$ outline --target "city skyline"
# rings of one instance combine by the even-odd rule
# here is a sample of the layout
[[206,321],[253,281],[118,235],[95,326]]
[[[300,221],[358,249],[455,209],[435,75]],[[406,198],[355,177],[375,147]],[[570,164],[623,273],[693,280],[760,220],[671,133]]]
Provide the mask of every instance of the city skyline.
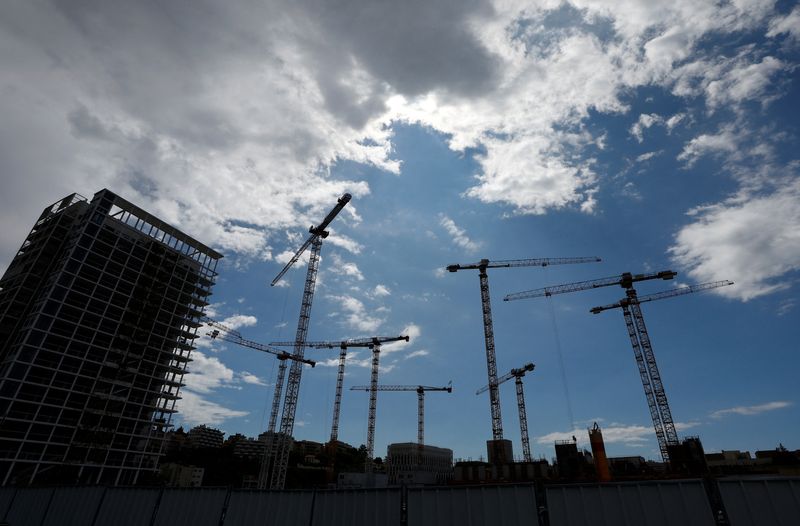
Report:
[[[501,301],[509,293],[630,272],[676,270],[676,280],[640,284],[642,295],[681,285],[728,279],[736,285],[642,305],[680,437],[699,435],[707,451],[799,448],[800,422],[796,387],[800,200],[797,124],[800,8],[788,2],[690,3],[658,6],[632,0],[622,5],[580,0],[567,3],[413,2],[367,9],[356,1],[335,9],[308,2],[263,2],[148,6],[108,3],[91,7],[29,2],[0,7],[0,111],[0,167],[2,171],[0,271],[4,271],[44,205],[72,192],[88,194],[103,186],[224,254],[209,316],[237,327],[245,337],[264,343],[294,338],[305,267],[299,263],[276,288],[268,284],[344,191],[354,195],[325,240],[308,338],[319,340],[409,333],[410,343],[383,346],[381,384],[444,385],[453,380],[453,393],[426,399],[426,443],[453,449],[455,457],[484,457],[491,432],[488,397],[473,394],[487,382],[477,273],[446,273],[445,265],[491,259],[599,256],[602,263],[489,271],[499,375],[532,361],[537,368],[524,379],[533,457],[553,457],[552,442],[576,435],[587,448],[586,427],[600,423],[610,457],[628,454],[658,459],[657,446],[622,316],[616,311],[592,315],[588,309],[622,299],[620,287],[516,302]],[[265,429],[277,364],[273,357],[202,338],[189,369],[176,423],[211,425],[254,437]],[[330,434],[337,351],[307,351],[319,364],[304,371],[294,436],[321,442]],[[379,393],[375,453],[383,457],[388,443],[413,441],[416,435],[416,399],[413,393]],[[355,351],[348,358],[339,439],[357,446],[366,441],[367,395],[348,388],[369,382],[368,353]],[[501,385],[503,428],[521,456],[514,387]]]

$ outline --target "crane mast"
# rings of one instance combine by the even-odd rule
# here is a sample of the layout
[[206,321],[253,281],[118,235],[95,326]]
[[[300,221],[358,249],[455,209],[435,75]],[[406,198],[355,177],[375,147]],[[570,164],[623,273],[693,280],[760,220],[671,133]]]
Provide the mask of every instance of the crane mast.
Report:
[[[318,226],[308,229],[311,235],[271,283],[274,286],[295,262],[310,245],[311,251],[309,259],[295,340],[293,356],[303,358],[320,257],[322,240],[328,236],[327,227],[350,200],[352,195],[344,193],[335,206]],[[290,450],[289,437],[292,436],[303,368],[295,360],[290,367],[278,438],[271,454],[273,468],[269,485],[271,489],[284,489]],[[266,483],[259,481],[260,486]]]
[[[521,439],[523,450],[523,457],[526,462],[531,462],[532,460],[530,449],[530,445],[524,396],[523,384],[522,379],[528,371],[534,371],[535,365],[530,362],[522,367],[513,369],[497,381],[498,386],[513,377],[515,381],[518,409],[520,425]],[[476,395],[483,393],[490,388],[488,385],[476,391]]]
[[259,471],[259,489],[265,489],[271,460],[271,455],[275,442],[274,438],[276,423],[287,365],[287,360],[302,362],[314,366],[316,362],[308,359],[296,357],[280,349],[276,349],[270,345],[266,345],[244,339],[239,332],[234,330],[219,322],[208,318],[202,320],[215,329],[207,334],[213,339],[219,339],[272,354],[280,361],[273,396],[265,451]]
[[[446,386],[441,387],[402,385],[377,385],[375,391],[413,391],[417,392],[418,398],[418,420],[417,441],[420,448],[424,445],[424,396],[426,391],[444,391],[450,393],[452,392],[452,381]],[[349,390],[372,391],[372,385],[368,386],[354,386]]]
[[[314,341],[306,342],[305,346],[308,348],[326,348],[331,349],[336,347],[340,348],[338,369],[331,430],[330,442],[334,448],[338,438],[338,431],[344,374],[347,350],[350,347],[371,347],[376,339],[381,343],[386,343],[400,341],[409,341],[409,337],[405,334],[400,336],[386,337],[378,336],[366,338],[343,340],[338,342],[330,341]],[[278,346],[293,346],[295,342],[273,342],[269,345]]]
[[464,265],[458,264],[451,264],[445,268],[450,272],[456,272],[462,270],[475,269],[479,270],[479,279],[485,344],[490,403],[490,408],[493,440],[498,441],[503,439],[503,430],[499,396],[497,388],[497,378],[496,357],[490,297],[487,268],[505,268],[535,266],[545,267],[551,265],[596,262],[601,260],[596,257],[578,257],[576,258],[548,258],[513,260],[500,260],[492,261],[484,259],[477,263]]
[[591,308],[590,312],[595,314],[615,308],[621,308],[644,388],[663,461],[669,462],[669,446],[678,444],[679,440],[663,384],[640,306],[641,303],[732,285],[732,281],[724,280],[691,286],[687,286],[651,294],[640,298],[632,287],[626,290],[626,297],[615,304]]
[[380,349],[380,343],[376,342],[372,348],[372,361],[370,385],[370,389],[367,442],[366,448],[367,452],[365,463],[365,473],[372,473],[373,469],[374,449],[374,439],[376,412]]

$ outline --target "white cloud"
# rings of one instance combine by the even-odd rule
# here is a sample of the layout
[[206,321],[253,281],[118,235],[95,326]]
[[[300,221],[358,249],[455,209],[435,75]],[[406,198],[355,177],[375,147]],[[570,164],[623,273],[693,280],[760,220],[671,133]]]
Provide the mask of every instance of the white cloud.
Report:
[[778,307],[777,312],[777,316],[783,316],[791,312],[796,306],[798,302],[794,299],[788,299],[781,302]]
[[800,6],[795,6],[789,14],[785,16],[781,16],[774,18],[770,21],[767,36],[774,37],[783,34],[788,34],[793,40],[800,40]]
[[404,358],[407,359],[424,356],[430,355],[429,351],[421,349],[422,350],[412,351],[413,352],[407,354]]
[[[313,2],[273,0],[259,3],[231,2],[223,9],[208,1],[191,8],[173,2],[152,10],[147,4],[106,2],[91,8],[75,3],[47,7],[23,2],[4,10],[3,22],[16,30],[0,32],[5,88],[0,107],[5,127],[0,131],[0,172],[26,174],[8,181],[0,198],[0,220],[21,237],[27,230],[23,213],[77,189],[108,187],[206,243],[249,256],[284,261],[294,253],[276,234],[318,222],[345,190],[360,198],[371,192],[367,181],[329,177],[332,164],[343,161],[368,164],[390,173],[400,172],[400,162],[392,158],[392,122],[420,123],[448,136],[451,149],[480,148],[475,184],[464,195],[486,203],[502,203],[520,214],[541,214],[568,206],[592,214],[601,178],[595,173],[592,152],[603,147],[602,132],[595,138],[584,125],[592,112],[619,113],[629,110],[620,97],[641,86],[671,87],[680,96],[705,95],[710,106],[768,96],[782,62],[751,47],[731,59],[692,57],[704,35],[719,36],[769,26],[769,35],[795,34],[796,7],[789,16],[774,18],[772,1],[694,2],[661,3],[624,0],[613,3],[590,0],[528,2],[397,1],[369,11],[356,2],[327,9]],[[362,246],[347,236],[335,234],[328,241],[356,254]],[[338,229],[361,221],[351,203],[337,221]],[[20,240],[9,237],[0,245],[0,261],[15,251]]]
[[[610,425],[602,428],[603,438],[605,443],[622,443],[629,446],[640,446],[654,437],[654,431],[651,426],[633,425]],[[551,444],[557,440],[571,440],[573,436],[578,439],[578,443],[584,445],[588,444],[588,437],[586,429],[580,428],[576,428],[571,431],[559,432],[561,431],[552,432],[542,436],[536,437],[536,442],[542,444]]]
[[712,412],[710,417],[718,419],[731,414],[750,416],[789,407],[793,404],[788,401],[774,401],[758,405],[748,406],[739,406],[731,408],[723,409]]
[[359,281],[364,281],[364,276],[356,264],[352,262],[345,262],[339,255],[334,253],[331,257],[331,267],[328,268],[328,271],[338,276],[345,276],[354,278]]
[[665,124],[669,132],[670,132],[680,123],[685,120],[687,114],[683,113],[679,113],[672,116],[666,120]]
[[717,289],[718,294],[746,301],[787,287],[790,283],[779,278],[785,274],[800,268],[800,178],[767,194],[751,196],[744,194],[719,203],[691,211],[694,221],[676,233],[674,245],[668,249],[674,261],[687,270],[690,276],[700,282],[729,279],[735,282],[736,286]]
[[639,162],[643,162],[651,159],[663,153],[663,149],[658,151],[653,151],[642,154],[638,156],[637,155],[636,161]]
[[249,414],[248,412],[231,409],[207,400],[201,396],[191,391],[183,390],[181,393],[182,400],[177,401],[178,417],[180,421],[187,425],[192,426],[201,424],[218,425],[231,418],[235,418],[245,416]]
[[234,376],[234,371],[227,367],[216,357],[208,357],[203,353],[195,350],[191,355],[193,361],[188,364],[187,371],[191,374],[187,374],[185,379],[186,389],[202,393],[207,393],[226,384],[232,383]]
[[240,371],[239,376],[242,382],[249,384],[263,386],[267,386],[268,384],[264,380],[257,376],[247,371]]
[[336,233],[331,228],[331,235],[324,241],[328,244],[342,248],[354,254],[359,254],[363,248],[363,246],[350,238],[340,233]]
[[633,124],[629,132],[636,138],[639,143],[642,143],[644,139],[643,134],[644,130],[647,129],[656,124],[663,124],[665,119],[657,114],[641,114],[637,122]]
[[724,105],[736,104],[746,100],[764,98],[765,91],[771,82],[771,77],[786,67],[784,63],[773,57],[767,56],[760,62],[752,63],[748,59],[734,66],[720,78],[709,82],[706,88],[707,103],[712,109]]
[[453,220],[442,214],[440,214],[440,225],[446,230],[454,244],[464,249],[469,252],[475,252],[480,248],[480,244],[470,239],[467,235],[465,230],[457,226]]
[[376,297],[385,297],[391,295],[391,290],[383,284],[377,284],[372,291],[372,295]]
[[698,159],[704,155],[717,155],[721,154],[730,155],[737,153],[740,140],[740,135],[735,132],[730,127],[726,127],[716,134],[702,134],[694,138],[688,143],[684,147],[682,151],[677,158],[682,161],[686,161],[688,166],[692,166]]
[[249,315],[242,315],[238,314],[233,316],[228,317],[221,321],[222,324],[234,330],[243,327],[255,326],[258,320],[255,316]]
[[344,312],[344,323],[352,329],[364,333],[373,333],[383,324],[384,320],[380,318],[368,314],[367,310],[363,303],[358,299],[348,295],[332,295],[327,298],[336,303],[340,309]]

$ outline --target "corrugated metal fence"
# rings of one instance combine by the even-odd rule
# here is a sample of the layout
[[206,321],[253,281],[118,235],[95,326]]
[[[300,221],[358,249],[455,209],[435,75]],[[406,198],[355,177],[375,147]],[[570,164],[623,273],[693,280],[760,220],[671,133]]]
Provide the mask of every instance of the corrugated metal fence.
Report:
[[699,480],[548,486],[537,491],[535,485],[516,485],[368,490],[267,492],[218,488],[106,488],[100,487],[0,488],[0,523],[15,526],[246,526],[254,525],[307,526],[361,526],[384,525],[434,526],[624,526],[628,525],[659,526],[712,526],[719,523],[737,526],[787,526],[800,524],[800,479],[724,479],[716,484],[728,516],[709,503],[707,487]]

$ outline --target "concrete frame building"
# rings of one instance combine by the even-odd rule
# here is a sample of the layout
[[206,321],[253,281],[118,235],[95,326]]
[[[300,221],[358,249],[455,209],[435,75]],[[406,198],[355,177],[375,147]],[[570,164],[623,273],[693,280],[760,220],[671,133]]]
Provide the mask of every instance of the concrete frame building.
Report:
[[216,265],[222,255],[105,189],[90,200],[73,193],[44,210],[0,281],[0,484],[5,485],[56,483],[134,484],[146,473],[156,474],[166,432],[172,427],[171,420],[194,339],[216,275]]

